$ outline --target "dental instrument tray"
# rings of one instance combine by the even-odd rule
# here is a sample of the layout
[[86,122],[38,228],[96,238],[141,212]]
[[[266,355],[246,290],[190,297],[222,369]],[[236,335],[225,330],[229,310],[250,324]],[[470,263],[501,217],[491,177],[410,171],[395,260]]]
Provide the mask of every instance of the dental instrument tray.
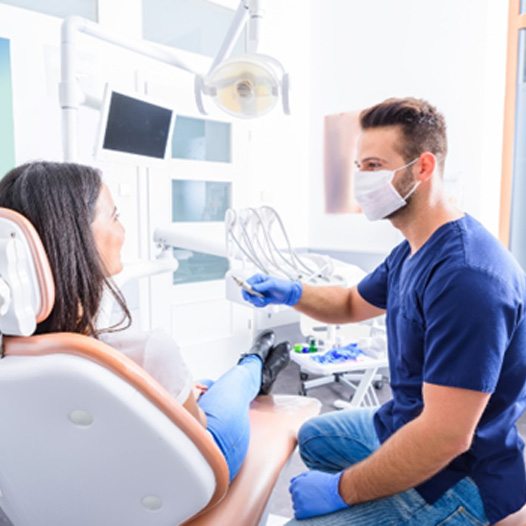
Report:
[[348,346],[315,353],[299,353],[292,350],[290,354],[291,360],[299,365],[302,371],[312,374],[322,376],[353,371],[387,366],[387,357],[376,358],[366,355],[355,342]]

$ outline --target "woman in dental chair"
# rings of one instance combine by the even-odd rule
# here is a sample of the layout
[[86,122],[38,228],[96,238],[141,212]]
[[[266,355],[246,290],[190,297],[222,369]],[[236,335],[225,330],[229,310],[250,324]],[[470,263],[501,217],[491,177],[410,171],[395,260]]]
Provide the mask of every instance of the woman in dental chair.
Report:
[[[92,167],[69,163],[34,162],[22,165],[12,170],[0,180],[0,206],[14,210],[25,216],[35,227],[45,247],[52,269],[56,290],[56,301],[50,316],[37,326],[36,334],[63,332],[81,333],[101,340],[120,351],[139,364],[170,392],[212,435],[225,457],[229,470],[230,482],[236,476],[246,455],[249,439],[249,404],[259,394],[268,394],[278,374],[289,361],[289,345],[286,341],[274,347],[274,333],[268,330],[258,336],[249,350],[241,356],[238,364],[209,386],[197,398],[189,372],[182,359],[176,342],[163,332],[143,333],[124,331],[131,325],[131,317],[122,294],[111,282],[111,277],[122,270],[120,253],[124,240],[124,231],[108,188],[102,181],[100,172]],[[105,328],[96,327],[96,320],[105,289],[112,294],[122,309],[124,318],[116,325]]]

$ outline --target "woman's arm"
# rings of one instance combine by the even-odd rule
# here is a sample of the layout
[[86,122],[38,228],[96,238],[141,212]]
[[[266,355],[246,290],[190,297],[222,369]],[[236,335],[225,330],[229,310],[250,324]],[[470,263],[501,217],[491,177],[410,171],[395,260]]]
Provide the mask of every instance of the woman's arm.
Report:
[[184,403],[183,402],[183,406],[205,429],[207,426],[207,422],[206,415],[198,405],[196,399],[192,390],[191,390],[188,397]]

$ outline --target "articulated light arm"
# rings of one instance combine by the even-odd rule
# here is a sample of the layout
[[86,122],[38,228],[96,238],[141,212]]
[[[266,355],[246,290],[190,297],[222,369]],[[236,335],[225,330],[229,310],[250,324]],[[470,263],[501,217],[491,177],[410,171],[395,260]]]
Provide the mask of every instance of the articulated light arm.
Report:
[[249,9],[244,0],[241,1],[234,15],[234,17],[220,48],[209,69],[208,75],[221,63],[230,55],[245,25],[249,15]]

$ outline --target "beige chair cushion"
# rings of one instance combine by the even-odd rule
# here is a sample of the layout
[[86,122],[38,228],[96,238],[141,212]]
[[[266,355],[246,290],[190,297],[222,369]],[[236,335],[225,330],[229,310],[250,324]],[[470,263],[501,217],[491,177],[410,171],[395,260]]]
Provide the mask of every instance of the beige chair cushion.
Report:
[[308,397],[277,395],[273,396],[258,397],[252,404],[250,413],[251,425],[251,437],[248,455],[238,475],[231,485],[225,497],[218,505],[194,519],[187,522],[184,526],[217,526],[221,525],[254,526],[258,525],[263,515],[266,505],[282,469],[295,449],[297,432],[303,422],[319,413],[321,405],[319,401]]

